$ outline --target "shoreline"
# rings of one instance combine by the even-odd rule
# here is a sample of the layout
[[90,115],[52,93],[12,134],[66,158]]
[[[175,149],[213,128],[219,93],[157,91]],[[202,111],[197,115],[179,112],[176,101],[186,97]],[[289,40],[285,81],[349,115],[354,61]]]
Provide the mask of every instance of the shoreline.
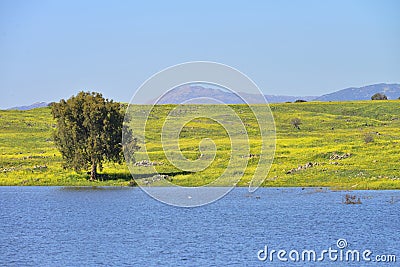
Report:
[[[310,189],[326,190],[333,191],[372,191],[370,190],[379,191],[388,191],[392,190],[395,191],[399,191],[400,187],[398,188],[367,188],[345,187],[340,187],[318,186],[294,186],[261,186],[256,189],[265,188],[279,189],[282,188],[289,188],[305,190]],[[35,184],[30,185],[0,185],[0,189],[2,187],[51,187],[70,188],[77,189],[82,188],[89,189],[93,188],[94,189],[108,188],[117,189],[142,188],[137,185],[133,186],[129,185],[106,185],[108,184],[100,185],[101,184],[95,185],[71,185],[49,184],[45,185]],[[148,187],[172,188],[172,186],[160,186],[154,185],[156,186],[150,186]],[[248,188],[248,186],[238,185],[240,186],[235,186],[232,188]],[[212,186],[211,188],[224,187],[228,187],[226,186]]]

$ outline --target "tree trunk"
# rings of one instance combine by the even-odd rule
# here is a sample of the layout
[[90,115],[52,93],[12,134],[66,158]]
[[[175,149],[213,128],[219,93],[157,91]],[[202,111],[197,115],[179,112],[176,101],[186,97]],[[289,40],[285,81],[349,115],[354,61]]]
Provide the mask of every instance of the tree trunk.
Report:
[[96,180],[97,176],[97,165],[93,160],[92,162],[91,172],[90,179],[91,181]]

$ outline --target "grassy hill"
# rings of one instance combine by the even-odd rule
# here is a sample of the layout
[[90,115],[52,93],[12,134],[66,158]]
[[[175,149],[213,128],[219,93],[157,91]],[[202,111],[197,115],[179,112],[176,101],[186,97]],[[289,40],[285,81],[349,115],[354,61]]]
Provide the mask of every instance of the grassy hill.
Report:
[[[400,189],[400,101],[317,102],[274,104],[270,106],[275,119],[277,138],[275,158],[268,176],[262,186],[325,186],[341,189]],[[0,112],[0,185],[128,185],[131,178],[127,166],[110,163],[106,164],[102,174],[102,181],[89,182],[87,174],[63,169],[61,156],[55,147],[51,137],[55,124],[50,113],[50,108],[41,108],[28,111],[4,110]],[[174,106],[170,105],[161,105],[154,109],[147,126],[150,133],[146,142],[151,161],[162,163],[155,168],[160,172],[167,175],[175,184],[191,186],[207,184],[215,179],[225,170],[230,153],[230,141],[223,128],[211,120],[199,119],[192,121],[186,125],[181,133],[179,143],[184,155],[188,158],[195,159],[200,157],[199,140],[211,136],[217,146],[217,155],[211,166],[203,171],[195,173],[185,173],[176,168],[166,159],[161,146],[160,135],[163,119]],[[251,156],[239,186],[247,186],[256,167],[260,150],[259,134],[254,118],[245,105],[231,105],[243,120],[250,137]],[[142,166],[134,167],[136,177],[150,177],[149,168]],[[300,118],[301,122],[300,129],[294,128],[289,121],[294,118]],[[139,151],[136,156],[139,162],[143,158],[143,152]]]

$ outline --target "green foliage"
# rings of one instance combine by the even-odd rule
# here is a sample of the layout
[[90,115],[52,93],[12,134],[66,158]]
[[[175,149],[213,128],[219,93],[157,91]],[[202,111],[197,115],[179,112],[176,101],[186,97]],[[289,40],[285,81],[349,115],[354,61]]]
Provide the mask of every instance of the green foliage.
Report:
[[119,104],[104,98],[98,93],[81,92],[76,96],[72,96],[68,101],[62,100],[58,103],[51,104],[53,118],[56,120],[56,129],[54,132],[54,140],[57,147],[60,151],[65,162],[65,166],[72,168],[77,171],[91,166],[91,180],[96,179],[97,171],[97,166],[102,170],[102,162],[106,160],[121,163],[122,159],[121,139],[122,133],[123,113],[121,112]]
[[300,130],[300,126],[302,122],[301,121],[299,118],[293,118],[290,123],[292,123],[290,124],[294,126],[292,127],[296,127],[295,128]]
[[374,94],[371,98],[371,100],[386,100],[388,99],[387,96],[381,93],[378,93]]
[[374,137],[372,133],[367,133],[364,135],[364,139],[365,143],[370,143],[374,142]]

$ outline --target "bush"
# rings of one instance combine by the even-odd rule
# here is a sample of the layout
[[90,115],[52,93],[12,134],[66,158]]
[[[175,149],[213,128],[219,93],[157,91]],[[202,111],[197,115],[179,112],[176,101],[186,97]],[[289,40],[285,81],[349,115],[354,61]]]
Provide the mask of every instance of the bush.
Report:
[[295,103],[308,102],[305,100],[299,99],[295,101]]
[[371,98],[371,100],[386,100],[388,99],[386,95],[379,93],[374,94]]
[[374,137],[371,133],[367,133],[366,135],[365,133],[364,139],[365,143],[370,143],[374,142]]
[[300,119],[298,118],[293,118],[291,121],[291,123],[295,128],[300,130],[300,126],[302,123]]

